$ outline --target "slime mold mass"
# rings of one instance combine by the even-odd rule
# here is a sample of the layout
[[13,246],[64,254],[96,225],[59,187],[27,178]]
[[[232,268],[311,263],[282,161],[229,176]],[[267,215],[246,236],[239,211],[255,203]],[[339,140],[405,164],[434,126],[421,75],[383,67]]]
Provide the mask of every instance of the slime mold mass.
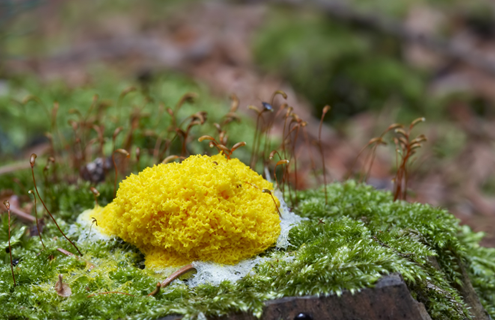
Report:
[[103,208],[96,208],[93,212],[103,233],[119,236],[123,240],[136,246],[145,254],[145,264],[147,268],[159,269],[171,266],[180,266],[196,261],[211,261],[223,264],[233,264],[262,252],[274,244],[280,233],[280,220],[275,205],[279,205],[278,199],[274,202],[270,194],[262,193],[262,189],[273,190],[273,185],[237,159],[228,160],[222,155],[208,156],[194,155],[179,163],[160,164],[146,169],[136,175],[132,174],[120,183],[117,195],[113,202]]

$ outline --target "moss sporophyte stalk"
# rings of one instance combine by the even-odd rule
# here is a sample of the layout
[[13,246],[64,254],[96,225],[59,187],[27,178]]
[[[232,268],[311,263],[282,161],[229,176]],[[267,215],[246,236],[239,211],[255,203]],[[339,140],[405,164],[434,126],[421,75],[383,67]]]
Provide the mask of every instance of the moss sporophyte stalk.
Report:
[[273,185],[236,158],[228,159],[222,154],[213,156],[199,155],[190,156],[181,163],[160,164],[145,169],[137,175],[132,174],[120,183],[116,198],[105,207],[98,207],[84,214],[97,220],[99,231],[107,235],[115,235],[136,246],[145,256],[145,267],[156,270],[171,266],[176,267],[196,261],[211,261],[222,264],[234,264],[242,260],[259,254],[275,244],[280,234],[280,220],[278,212],[279,200],[263,190],[273,190]]

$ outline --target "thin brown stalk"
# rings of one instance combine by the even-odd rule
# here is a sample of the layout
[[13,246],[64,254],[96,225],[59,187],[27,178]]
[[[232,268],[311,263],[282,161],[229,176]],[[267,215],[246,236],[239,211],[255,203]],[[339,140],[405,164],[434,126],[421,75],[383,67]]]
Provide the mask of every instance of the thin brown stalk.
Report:
[[253,140],[253,147],[251,155],[250,164],[251,168],[255,169],[254,168],[255,156],[256,151],[257,139],[258,135],[259,121],[261,114],[261,112],[257,107],[253,106],[248,106],[248,108],[257,112],[256,128],[255,129]]
[[177,114],[177,113],[184,103],[189,102],[195,102],[193,101],[197,98],[197,94],[195,93],[185,93],[178,102],[175,107],[175,112],[173,113]]
[[[291,113],[293,108],[292,107],[288,107],[288,108],[285,115],[283,130],[282,137],[282,145],[281,143],[283,158],[287,160],[287,155],[285,145],[286,147],[286,134],[285,134],[287,126],[287,120]],[[289,166],[286,166],[285,169],[283,180],[284,182],[288,180],[289,172]],[[284,186],[284,190],[281,192],[285,193],[285,183]]]
[[247,181],[244,181],[244,183],[248,184],[257,189],[260,190],[260,188],[256,185]]
[[50,132],[45,132],[45,136],[49,141],[50,149],[49,154],[53,157],[55,157],[55,149],[54,145],[53,136]]
[[167,108],[166,110],[169,115],[170,115],[172,120],[172,124],[169,126],[168,131],[174,131],[177,126],[176,121],[176,116],[171,108]]
[[156,117],[156,124],[152,127],[156,130],[160,124],[162,119],[165,108],[165,105],[163,103],[159,103],[159,106],[158,111]]
[[181,129],[177,128],[176,131],[179,137],[180,136],[182,138],[181,149],[181,156],[185,156],[186,152],[186,145],[187,137],[187,133]]
[[329,107],[328,105],[324,107],[321,118],[319,128],[318,139],[318,143],[320,151],[323,169],[324,186],[325,194],[325,203],[327,206],[328,202],[327,187],[326,174],[325,159],[322,145],[321,136],[321,132],[324,118],[326,114],[330,109],[330,105]]
[[67,256],[74,256],[74,254],[62,248],[57,248],[56,250]]
[[37,205],[36,196],[32,190],[29,190],[28,193],[32,195],[33,195],[34,201],[34,205],[35,217],[36,225],[38,233],[40,240],[41,243],[44,249],[46,249],[46,248],[43,241],[41,233],[42,233],[41,228],[40,230],[39,222],[37,214]]
[[155,296],[160,292],[161,284],[162,283],[158,282],[155,289],[150,293],[146,296]]
[[7,209],[8,213],[8,235],[9,239],[8,241],[9,247],[10,263],[11,271],[13,279],[14,287],[16,286],[16,282],[14,273],[13,266],[12,252],[10,238],[11,240],[10,220],[11,222],[10,205],[9,201],[4,201],[4,204]]
[[281,160],[279,161],[277,163],[274,170],[274,175],[277,182],[277,185],[281,191],[284,196],[285,190],[285,185],[284,187],[285,177],[285,170],[284,168],[284,173],[282,178],[282,182],[280,185],[277,178],[275,174],[276,167],[280,161],[282,161],[282,159],[288,163],[289,163],[289,160],[283,159],[279,152],[276,150],[274,150],[270,153],[269,158],[271,161],[276,153]]
[[244,146],[247,144],[245,142],[241,142],[237,143],[230,149],[226,147],[226,146],[219,143],[212,137],[208,135],[205,135],[198,138],[199,143],[206,140],[210,141],[210,147],[216,147],[219,152],[224,154],[227,156],[227,160],[230,160],[231,156],[233,152],[234,151],[240,147]]
[[189,264],[185,266],[173,273],[162,282],[161,283],[161,287],[163,288],[167,286],[174,280],[183,274],[195,268],[193,266],[192,264]]
[[61,229],[53,216],[45,204],[38,191],[34,174],[34,170],[35,160],[37,157],[37,155],[33,153],[30,158],[30,162],[33,181],[36,193],[41,202],[42,202],[43,206],[49,215],[50,217],[57,227],[59,231],[71,244],[78,252],[81,257],[83,255],[82,254],[78,247],[69,239]]
[[276,164],[274,168],[273,173],[274,176],[276,181],[277,187],[280,187],[277,176],[276,175],[276,170],[277,166],[283,164],[287,165],[289,164],[289,160],[283,159],[284,160],[279,160]]
[[[295,152],[295,141],[292,141],[291,137],[293,131],[296,131],[295,138],[296,141],[297,137],[297,132],[299,128],[299,124],[293,114],[293,118],[289,124],[288,127],[289,132],[288,132],[286,137],[284,137],[284,140],[288,140],[288,144],[292,144],[291,153],[289,159],[290,163],[291,162],[293,157],[295,162],[296,161]],[[288,183],[287,184],[289,196],[292,206],[294,206],[294,198],[292,190],[293,189],[290,182],[290,177],[288,171],[288,166],[286,166],[287,172],[287,179]],[[295,180],[297,184],[297,168],[298,167],[294,166],[295,170]],[[295,124],[294,127],[291,128],[291,124]],[[295,188],[297,187],[296,185]]]
[[[268,122],[266,131],[265,132],[265,143],[263,157],[267,153],[270,148],[270,142],[269,135],[272,128],[274,124],[275,120],[284,109],[288,107],[288,105],[289,104],[285,103],[281,105],[275,115],[269,118],[269,122]],[[273,98],[272,100],[272,106],[273,104]]]
[[139,126],[139,122],[141,115],[138,111],[133,111],[133,112],[130,116],[130,127],[128,131],[127,130],[127,134],[124,138],[123,144],[123,148],[128,149],[130,150],[133,142],[134,132]]
[[112,160],[114,167],[115,171],[114,188],[114,197],[116,197],[117,181],[118,173],[118,169],[115,160],[115,153],[119,153],[120,154],[125,155],[126,158],[130,158],[130,154],[124,149],[116,149],[112,154]]
[[233,94],[230,96],[231,100],[231,105],[230,112],[236,112],[239,106],[240,102],[236,94]]
[[[171,144],[171,140],[167,139],[164,140],[164,145],[163,149],[159,152],[159,155],[158,159],[163,158],[167,152]],[[156,161],[155,162],[156,164]]]
[[25,105],[29,102],[32,101],[34,101],[38,103],[44,110],[48,116],[49,117],[50,117],[50,113],[47,107],[39,97],[32,95],[30,95],[23,99],[22,104]]
[[404,168],[404,178],[403,176],[404,184],[404,189],[402,197],[403,200],[407,200],[407,189],[409,177],[408,176],[408,172],[407,168]]
[[121,108],[123,100],[127,95],[128,94],[137,90],[136,87],[132,86],[125,89],[120,93],[119,98],[117,102],[117,123],[120,123]]
[[[298,187],[298,182],[297,163],[297,158],[295,150],[299,131],[300,125],[298,122],[295,127],[295,136],[292,145],[292,154],[294,161],[294,178],[295,183],[294,188],[294,193],[295,193]],[[291,202],[294,207],[295,204],[295,200],[294,200],[296,195],[294,195],[294,199],[291,195]]]
[[[84,150],[82,146],[81,140],[78,133],[78,127],[79,127],[78,123],[74,120],[69,120],[68,122],[69,124],[72,128],[74,132],[74,143],[73,147],[74,151],[74,167],[78,169],[81,165],[83,160],[83,155],[81,154],[85,151]],[[79,150],[76,149],[79,148]]]
[[162,138],[159,136],[158,136],[153,149],[153,163],[156,163],[160,157],[160,150],[162,142]]
[[69,110],[69,114],[76,114],[78,118],[78,121],[72,120],[72,119],[67,122],[72,126],[72,127],[74,131],[76,142],[77,140],[80,145],[81,151],[85,149],[85,143],[86,145],[84,130],[85,132],[85,122],[83,118],[84,118],[81,112],[77,109],[73,109],[75,108]]
[[[287,104],[282,104],[284,105],[281,105],[278,112],[273,116],[269,118],[265,132],[265,142],[263,150],[263,158],[265,161],[264,157],[266,153],[267,155],[269,148],[270,150],[270,133],[274,123],[275,119],[278,115],[280,111],[287,107]],[[269,106],[270,106],[271,110],[269,111],[273,112],[273,108],[275,101],[276,96],[278,95],[282,96],[286,101],[287,99],[287,95],[284,91],[280,90],[276,90],[272,95]]]
[[84,118],[84,122],[87,123],[92,111],[93,111],[94,107],[98,104],[99,96],[100,95],[96,94],[93,97],[92,102],[87,112],[85,117]]
[[370,175],[373,165],[375,158],[377,147],[381,144],[386,145],[386,144],[380,137],[373,145],[370,154],[370,158],[368,168],[365,173],[364,177],[364,181],[365,183],[368,179]]
[[419,123],[426,120],[423,118],[418,118],[411,122],[407,131],[406,131],[402,125],[394,125],[395,133],[394,142],[396,146],[396,161],[397,171],[394,180],[394,201],[399,199],[403,200],[407,200],[407,188],[409,180],[409,174],[408,167],[415,159],[411,160],[412,156],[415,154],[417,149],[421,147],[423,142],[428,141],[424,135],[420,135],[414,139],[411,140],[411,130]]
[[[262,120],[263,126],[260,127],[260,133],[258,139],[259,139],[257,147],[257,154],[259,154],[262,141],[263,133],[264,132],[265,139],[261,157],[264,165],[266,165],[267,161],[265,158],[265,156],[269,149],[269,132],[271,128],[271,121],[269,117],[267,122],[265,126],[265,120],[263,116],[262,115]],[[273,113],[273,107],[269,104],[265,102],[262,103],[263,107],[262,114],[266,112],[270,112]]]
[[[263,113],[268,112],[273,112],[273,108],[265,102],[263,102],[263,108],[264,109],[260,110],[256,107],[251,105],[248,108],[255,111],[258,115],[257,117],[257,121],[255,133],[253,144],[253,150],[250,165],[254,170],[257,161],[257,157],[259,153],[264,125],[265,121],[263,117]],[[259,124],[261,119],[261,125]],[[264,151],[263,156],[264,158]]]
[[162,161],[162,164],[166,164],[174,160],[179,159],[183,160],[187,158],[184,157],[175,155],[171,155],[169,156]]
[[[371,163],[370,162],[371,156],[371,151],[366,152],[366,156],[363,161],[363,164],[364,170],[360,171],[358,177],[359,177],[358,182],[361,183],[365,182],[366,180],[367,164]],[[376,144],[371,144],[371,148],[374,148],[372,147]]]
[[97,196],[98,198],[100,195],[99,191],[94,187],[90,187],[90,190],[94,197],[95,203],[95,208],[99,207],[98,206]]
[[104,154],[103,150],[104,146],[104,129],[103,125],[99,126],[95,125],[93,125],[93,129],[97,132],[99,145],[99,153],[101,158],[104,158]]
[[87,159],[91,159],[92,157],[93,151],[92,153],[91,146],[94,144],[98,141],[98,138],[92,138],[94,139],[90,139],[86,145],[84,150],[85,158]]
[[48,180],[47,173],[50,168],[50,164],[52,163],[55,164],[55,159],[52,157],[48,157],[47,162],[43,170],[44,182],[44,186],[46,190],[48,187]]
[[119,134],[123,129],[122,127],[117,127],[114,131],[112,138],[112,150],[115,150],[116,139]]
[[[88,267],[88,272],[95,268],[95,265],[94,265],[89,262],[84,260],[68,251],[60,247],[56,249],[56,250],[65,255],[70,257],[74,257],[78,260],[82,260],[86,262],[86,266]],[[93,220],[92,225],[96,220],[94,217]],[[91,234],[91,230],[92,224],[90,228],[90,232]]]
[[305,142],[305,144],[309,154],[311,165],[311,166],[313,173],[315,179],[318,179],[318,176],[316,170],[316,165],[313,156],[313,151],[309,139],[307,131],[305,129],[306,126],[303,126],[302,129],[303,135]]
[[269,189],[264,189],[263,188],[262,193],[268,193],[271,197],[273,200],[275,206],[278,212],[280,220],[282,218],[280,210],[278,206],[272,193]]
[[246,145],[246,142],[239,142],[235,144],[234,144],[230,150],[229,157],[230,159],[230,157],[234,151],[241,147],[242,147]]
[[[274,117],[273,116],[268,118],[266,125],[264,129],[264,137],[265,137],[264,142],[262,157],[262,159],[265,165],[268,161],[265,159],[265,155],[266,155],[270,147],[270,132],[274,121]],[[269,104],[265,102],[262,102],[263,108],[263,112],[269,112],[273,113],[273,109],[272,104]],[[260,135],[259,140],[260,138],[260,146],[261,144],[261,140],[262,136]],[[261,129],[260,134],[263,132]]]
[[137,146],[135,150],[136,160],[136,166],[137,172],[140,172],[140,159],[141,149],[138,147]]

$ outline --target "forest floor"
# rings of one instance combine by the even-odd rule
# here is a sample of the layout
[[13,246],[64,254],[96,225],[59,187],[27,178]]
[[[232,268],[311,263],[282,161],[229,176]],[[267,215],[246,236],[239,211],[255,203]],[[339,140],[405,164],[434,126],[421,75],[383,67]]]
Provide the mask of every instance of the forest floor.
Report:
[[[288,94],[287,102],[298,116],[308,122],[309,139],[317,140],[319,116],[313,105],[282,76],[267,72],[259,67],[253,53],[253,43],[257,33],[271,17],[270,8],[263,4],[228,3],[223,1],[195,2],[185,5],[174,3],[165,9],[159,4],[152,1],[140,6],[118,5],[115,9],[105,5],[94,6],[49,1],[12,19],[4,29],[12,35],[6,40],[4,50],[0,51],[4,76],[0,83],[0,96],[10,77],[28,74],[47,84],[60,79],[70,88],[89,86],[94,80],[93,68],[108,68],[123,78],[141,80],[168,72],[184,74],[203,86],[213,95],[227,101],[229,95],[235,92],[241,103],[239,112],[255,116],[247,107],[269,100],[273,92],[281,89]],[[482,244],[495,248],[495,154],[494,150],[495,128],[494,93],[495,77],[484,70],[456,60],[448,65],[435,53],[405,41],[402,49],[408,63],[432,70],[427,92],[433,95],[443,92],[466,92],[477,101],[483,101],[474,106],[472,100],[458,99],[446,105],[439,112],[426,111],[433,116],[415,130],[428,138],[411,172],[409,200],[444,207],[476,231],[488,233]],[[362,158],[355,167],[351,168],[360,149],[396,121],[398,112],[395,108],[385,105],[379,110],[366,110],[336,123],[331,121],[326,124],[322,135],[329,181],[344,179],[349,171],[360,170],[366,166]],[[488,57],[494,53],[495,43],[493,36],[470,32],[468,25],[457,21],[451,16],[437,18],[436,11],[417,6],[410,9],[401,22],[412,30],[434,28],[439,19],[449,19],[458,30],[459,36],[453,40],[461,47],[474,47]],[[379,188],[392,189],[395,170],[395,148],[389,145],[379,149],[367,182]],[[304,189],[315,185],[310,163],[316,160],[318,168],[322,165],[308,153],[300,152],[300,170],[298,174],[298,188]],[[31,154],[33,146],[24,146],[24,154]],[[279,125],[272,133],[279,135],[283,128]],[[120,14],[131,10],[133,14]],[[326,117],[332,118],[332,111]]]

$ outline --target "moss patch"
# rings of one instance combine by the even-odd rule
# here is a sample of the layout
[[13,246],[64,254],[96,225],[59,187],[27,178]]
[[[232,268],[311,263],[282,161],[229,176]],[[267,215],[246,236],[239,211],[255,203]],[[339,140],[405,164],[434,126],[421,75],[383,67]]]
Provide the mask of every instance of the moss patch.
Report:
[[[460,281],[460,272],[455,261],[459,256],[467,264],[474,286],[485,308],[495,317],[494,263],[495,249],[482,248],[477,245],[482,235],[471,232],[467,227],[459,226],[458,221],[446,211],[425,205],[393,202],[390,194],[351,182],[329,185],[329,203],[325,205],[323,189],[299,192],[296,212],[310,219],[290,231],[291,246],[287,251],[271,249],[263,254],[268,260],[257,266],[252,274],[235,283],[224,282],[218,286],[206,285],[190,288],[186,285],[187,280],[177,280],[154,297],[147,297],[157,282],[164,279],[143,268],[144,257],[136,248],[117,240],[107,242],[85,243],[80,246],[85,260],[96,266],[91,271],[85,262],[60,254],[55,248],[72,249],[66,240],[52,238],[57,234],[51,226],[44,232],[47,249],[42,251],[37,237],[30,238],[16,225],[12,234],[23,233],[13,244],[13,256],[22,260],[15,268],[18,285],[14,289],[5,247],[1,250],[0,257],[4,263],[0,271],[0,302],[3,307],[0,311],[1,318],[114,319],[127,317],[151,319],[174,313],[193,318],[201,312],[207,315],[220,315],[235,311],[243,311],[261,315],[263,301],[286,296],[340,294],[345,290],[356,292],[365,287],[372,287],[380,276],[393,272],[400,272],[412,290],[415,297],[424,303],[433,319],[461,319],[469,317],[469,312],[454,285]],[[73,291],[72,296],[65,299],[58,296],[53,288],[60,272]],[[0,243],[5,243],[7,230],[5,220],[0,231]],[[124,292],[133,295],[115,294],[87,296],[108,291]],[[430,262],[434,256],[441,268],[435,268]],[[68,230],[68,225],[60,220],[62,227]]]

